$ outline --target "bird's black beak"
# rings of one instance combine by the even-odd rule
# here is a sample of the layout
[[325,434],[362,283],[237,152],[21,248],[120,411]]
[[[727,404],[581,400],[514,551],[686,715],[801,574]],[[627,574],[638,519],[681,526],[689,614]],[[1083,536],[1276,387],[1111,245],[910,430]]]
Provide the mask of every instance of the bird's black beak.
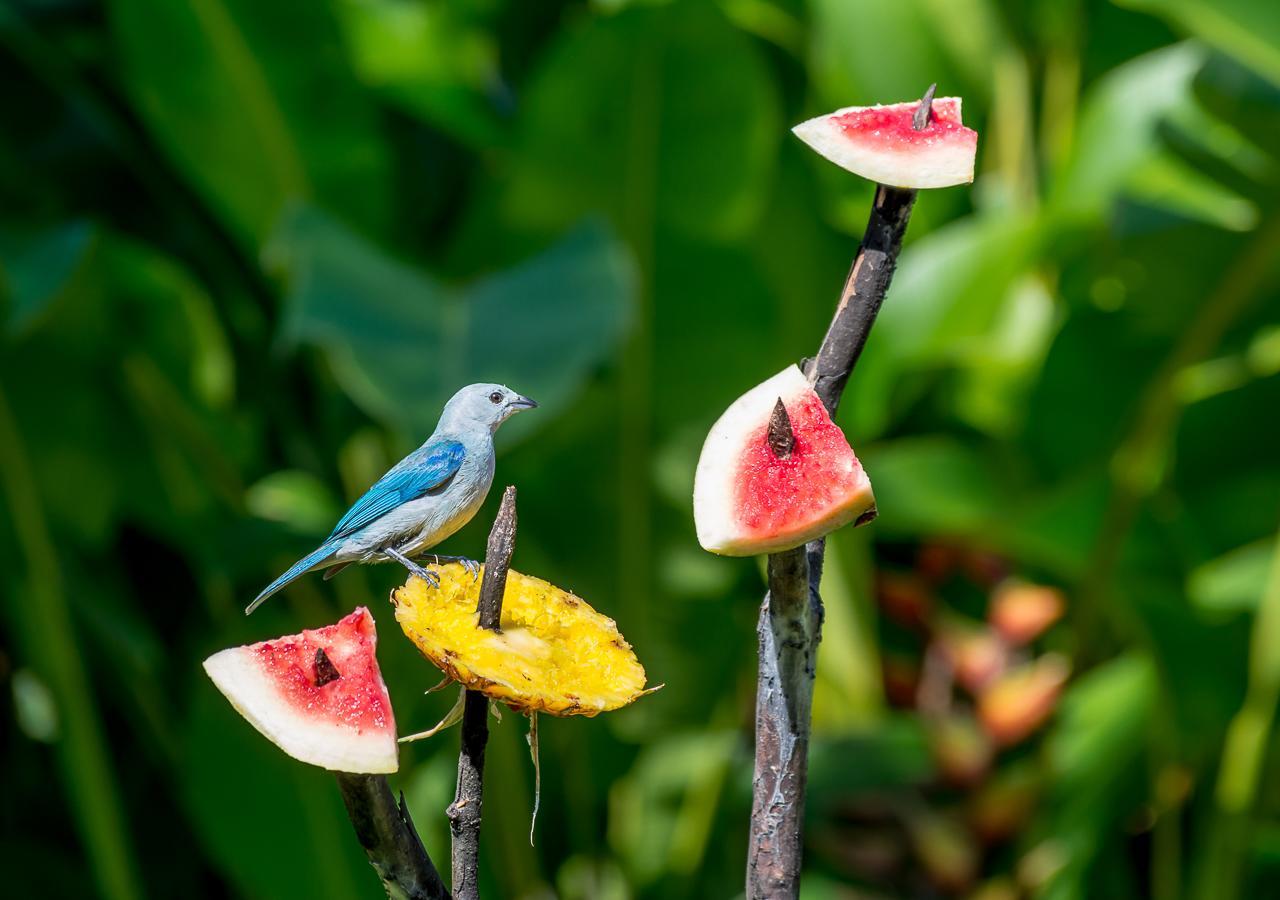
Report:
[[511,406],[520,410],[537,408],[539,404],[530,398],[522,396],[519,396],[511,402]]

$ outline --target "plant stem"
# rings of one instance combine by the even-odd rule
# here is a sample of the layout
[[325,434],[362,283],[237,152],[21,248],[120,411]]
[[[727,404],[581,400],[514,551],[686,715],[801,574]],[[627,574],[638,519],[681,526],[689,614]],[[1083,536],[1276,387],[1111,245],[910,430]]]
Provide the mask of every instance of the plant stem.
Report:
[[[803,547],[770,555],[768,562],[769,590],[762,605],[758,629],[759,661],[756,712],[756,751],[746,893],[748,898],[798,897],[803,844],[804,801],[813,688],[823,612],[819,591],[826,543],[820,538]],[[834,417],[847,380],[861,353],[890,284],[917,192],[878,185],[866,231],[845,283],[836,312],[816,357],[807,366],[807,376],[830,414]]]
[[403,797],[397,802],[389,787],[385,776],[337,772],[336,777],[347,811],[357,835],[390,898],[398,900],[449,900],[450,895],[415,830]]
[[1256,805],[1280,695],[1280,540],[1279,534],[1272,554],[1268,578],[1253,623],[1250,642],[1249,680],[1244,703],[1229,724],[1223,746],[1215,792],[1216,810],[1213,826],[1208,832],[1204,846],[1205,861],[1199,873],[1193,896],[1201,898],[1229,898],[1241,896],[1247,870],[1247,856],[1252,828],[1250,820]]
[[[478,899],[478,852],[483,800],[483,774],[485,750],[488,738],[488,698],[480,692],[467,690],[462,723],[457,785],[454,801],[447,810],[452,836],[452,880],[454,895],[459,900],[474,900]],[[489,536],[478,607],[479,627],[499,632],[503,598],[516,535],[517,522],[515,486],[507,486],[500,508]]]

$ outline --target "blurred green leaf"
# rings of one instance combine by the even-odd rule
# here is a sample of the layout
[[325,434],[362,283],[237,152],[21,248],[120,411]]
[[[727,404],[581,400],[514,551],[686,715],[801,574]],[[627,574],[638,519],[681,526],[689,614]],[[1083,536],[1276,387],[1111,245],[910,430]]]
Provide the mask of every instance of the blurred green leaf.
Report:
[[51,302],[57,298],[80,267],[84,264],[93,244],[96,229],[87,221],[77,220],[53,227],[39,230],[17,229],[0,223],[0,298],[8,298],[7,324],[10,334],[19,332],[35,321]]
[[628,254],[606,230],[596,225],[586,225],[541,255],[509,271],[491,275],[462,289],[448,287],[425,273],[393,259],[318,210],[302,207],[289,216],[274,236],[267,252],[268,263],[285,276],[289,289],[282,335],[286,341],[315,344],[325,351],[346,391],[372,414],[417,434],[429,434],[445,401],[462,385],[483,380],[508,383],[544,406],[531,426],[512,425],[513,432],[550,420],[566,406],[594,368],[609,358],[631,319],[635,275]]
[[[955,83],[954,75],[946,68],[935,34],[929,0],[904,0],[887,4],[872,0],[811,0],[814,76],[823,93],[822,113],[833,107],[901,102],[920,97],[931,82],[943,85],[942,96],[955,93],[944,86]],[[975,47],[992,41],[990,15],[966,20],[966,35],[973,44],[962,51],[967,58]],[[980,50],[990,57],[989,45]]]
[[879,649],[876,642],[873,592],[874,574],[870,548],[866,533],[860,530],[843,529],[828,536],[822,586],[824,606],[823,651],[818,657],[813,705],[813,727],[816,734],[841,734],[864,727],[882,717],[884,702]]
[[182,778],[184,798],[198,836],[215,862],[244,895],[285,900],[309,900],[383,896],[378,881],[355,840],[331,773],[290,759],[245,721],[202,674],[193,683],[184,763],[191,777]]
[[872,445],[863,452],[862,460],[874,487],[879,515],[875,523],[876,528],[895,535],[964,535],[981,533],[995,518],[1004,505],[1001,486],[989,461],[977,449],[945,437],[913,437]]
[[574,856],[567,860],[561,868],[557,876],[558,897],[562,900],[628,900],[632,895],[631,889],[617,863],[606,859],[598,860],[580,856]]
[[81,657],[59,554],[32,471],[25,436],[20,432],[5,392],[0,391],[0,478],[5,516],[0,521],[11,523],[15,566],[22,579],[9,582],[12,590],[0,594],[5,625],[12,629],[13,643],[48,684],[57,705],[62,737],[54,743],[62,781],[96,889],[110,900],[131,900],[142,896],[129,821],[122,807],[118,777],[86,661]]
[[958,383],[955,400],[958,415],[973,426],[990,434],[1005,435],[1013,433],[1022,423],[1034,376],[1042,364],[1060,321],[1057,305],[1044,277],[1028,274],[1011,284],[1007,298],[986,334],[961,343],[957,350]]
[[555,228],[597,209],[611,212],[628,238],[650,230],[654,220],[690,233],[724,240],[742,235],[761,213],[781,133],[777,91],[758,48],[708,3],[677,3],[660,7],[635,7],[613,17],[587,19],[556,40],[544,59],[522,105],[516,163],[517,176],[507,205],[518,222]]
[[1104,215],[1129,178],[1157,154],[1156,127],[1163,116],[1189,103],[1191,80],[1206,58],[1204,49],[1194,44],[1184,43],[1146,54],[1110,72],[1092,87],[1083,101],[1073,149],[1049,196],[1052,211],[1070,221],[1094,219]]
[[1253,0],[1115,0],[1122,5],[1166,18],[1193,35],[1249,64],[1280,85],[1280,16],[1272,3]]
[[492,103],[503,89],[498,69],[497,48],[491,36],[466,20],[463,5],[444,3],[407,3],[402,0],[338,0],[336,8],[356,74],[367,85],[380,90],[390,101],[471,143],[484,146],[497,143],[502,132]]
[[1108,484],[1103,471],[1094,471],[1063,484],[1054,484],[1047,490],[1020,495],[992,529],[992,536],[1000,548],[1026,563],[1044,567],[1066,580],[1081,577],[1093,553],[1098,528],[1103,518],[1108,498]]
[[341,510],[331,490],[311,474],[296,470],[286,470],[270,474],[248,488],[245,494],[245,504],[248,511],[258,517],[285,524],[301,534],[324,535],[340,515]]
[[15,715],[18,726],[24,735],[32,740],[48,743],[54,742],[59,736],[59,718],[56,700],[49,686],[34,672],[28,669],[21,669],[13,673],[11,682]]
[[[863,226],[873,186],[814,156],[785,127],[836,105],[915,98],[929,82],[966,99],[966,119],[982,133],[978,184],[920,195],[894,286],[842,407],[881,501],[879,522],[830,537],[810,779],[805,894],[942,894],[939,845],[909,839],[922,820],[971,827],[985,842],[974,900],[1022,893],[1159,900],[1266,896],[1275,876],[1273,720],[1280,627],[1254,609],[1258,539],[1274,534],[1280,499],[1280,392],[1274,221],[1280,209],[1280,96],[1272,8],[1262,0],[1045,0],[1034,5],[978,0],[591,0],[338,0],[305,6],[239,0],[55,2],[0,4],[0,323],[0,382],[12,411],[1,445],[0,546],[35,548],[0,568],[0,717],[16,725],[1,754],[0,850],[15,897],[84,894],[87,868],[107,894],[167,896],[376,896],[327,774],[292,763],[243,723],[205,681],[195,662],[214,647],[290,630],[385,596],[395,572],[374,566],[313,580],[246,622],[239,609],[426,429],[461,380],[507,379],[549,407],[503,428],[503,439],[542,429],[502,463],[522,495],[521,568],[572,586],[620,623],[662,693],[606,718],[549,723],[543,730],[543,803],[535,847],[528,840],[532,777],[520,719],[491,729],[480,889],[485,896],[712,898],[740,889],[748,802],[759,566],[699,550],[687,502],[705,429],[736,395],[817,346]],[[911,702],[928,638],[872,607],[880,568],[927,580],[938,612],[982,615],[989,581],[1004,569],[1064,589],[1069,612],[1041,641],[1084,671],[1046,737],[999,755],[983,788],[943,783],[916,710],[884,710],[882,659],[895,705]],[[446,858],[457,739],[410,748],[401,782],[438,863]],[[411,643],[384,636],[379,658],[404,720],[423,728],[445,712]],[[1005,819],[1003,840],[985,832],[973,800],[1019,766],[1048,790]],[[1170,399],[1151,443],[1125,455],[1125,482],[1153,488],[1125,508],[1113,491],[1113,457],[1151,396]],[[480,549],[490,509],[459,534],[459,552]],[[52,691],[59,732],[47,747],[48,708],[29,672]],[[1215,813],[1208,785],[1218,776],[1237,812]],[[614,227],[573,229],[595,212]]]
[[341,65],[339,33],[324,4],[286,5],[256,3],[251,0],[199,0],[177,4],[152,0],[111,0],[108,13],[127,88],[150,129],[209,204],[240,236],[261,244],[288,201],[317,197],[365,225],[383,221],[388,200],[386,147],[377,139],[377,120]]
[[617,783],[611,798],[609,814],[609,841],[635,883],[644,886],[668,871],[689,874],[698,868],[722,786],[733,758],[738,735],[731,732],[707,731],[667,736],[647,745],[629,774]]
[[[936,773],[921,720],[911,715],[889,715],[873,727],[831,740],[817,740],[812,744],[809,771],[809,791],[805,815],[810,820],[828,818],[838,811],[843,801],[862,792],[913,787],[927,782]],[[850,760],[857,759],[857,766],[850,766]]]
[[1133,176],[1129,184],[1130,193],[1134,197],[1223,228],[1245,232],[1256,226],[1259,217],[1257,207],[1251,200],[1226,189],[1197,170],[1175,159],[1162,155],[1154,159]]
[[1190,575],[1187,589],[1190,600],[1205,612],[1226,613],[1255,610],[1260,602],[1266,582],[1274,548],[1274,541],[1267,539],[1246,545],[1199,566]]
[[1125,779],[1130,767],[1138,760],[1148,738],[1147,728],[1155,707],[1157,690],[1156,670],[1148,658],[1130,653],[1090,672],[1073,684],[1063,696],[1057,722],[1053,726],[1045,745],[1051,799],[1041,807],[1041,823],[1035,834],[1044,840],[1042,847],[1056,857],[1051,876],[1033,895],[1054,900],[1089,897],[1085,878],[1115,819],[1127,813],[1124,802],[1137,803],[1145,796],[1145,786]]
[[[1247,170],[1252,168],[1256,181],[1261,173],[1256,170],[1258,157],[1269,158],[1269,176],[1274,186],[1280,145],[1280,85],[1263,78],[1225,53],[1214,53],[1196,76],[1193,87],[1197,101],[1203,106],[1211,119],[1226,124],[1250,144],[1245,147],[1229,145],[1218,150],[1219,154],[1233,157],[1230,161]],[[1205,135],[1203,129],[1199,136],[1221,139],[1219,127]]]
[[852,416],[851,433],[863,439],[881,434],[905,403],[903,377],[907,372],[931,369],[963,359],[967,349],[989,344],[1007,306],[1018,301],[1010,292],[1014,283],[1030,263],[1041,238],[1040,224],[1030,217],[1004,216],[961,220],[915,242],[904,252],[895,278],[854,377],[849,381],[847,406]]

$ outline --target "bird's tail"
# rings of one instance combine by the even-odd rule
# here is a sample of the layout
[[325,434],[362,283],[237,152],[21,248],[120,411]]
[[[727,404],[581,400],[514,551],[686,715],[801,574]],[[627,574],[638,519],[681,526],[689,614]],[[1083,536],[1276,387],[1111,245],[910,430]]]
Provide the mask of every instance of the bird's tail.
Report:
[[246,616],[251,614],[267,599],[306,572],[333,554],[337,548],[327,542],[311,553],[298,561],[260,593],[248,606],[245,611]]

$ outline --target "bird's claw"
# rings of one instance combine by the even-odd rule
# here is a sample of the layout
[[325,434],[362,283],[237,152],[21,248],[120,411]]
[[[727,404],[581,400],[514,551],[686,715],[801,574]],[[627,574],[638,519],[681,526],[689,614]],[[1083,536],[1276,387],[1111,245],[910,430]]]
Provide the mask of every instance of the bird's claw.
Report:
[[431,570],[415,564],[411,564],[408,568],[413,575],[421,579],[427,583],[433,588],[438,588],[440,585],[440,580],[438,574]]
[[466,571],[472,576],[473,581],[478,580],[481,570],[481,563],[475,560],[466,557],[458,556],[443,556],[436,554],[430,554],[430,557],[437,566],[450,562],[455,562],[463,566]]
[[481,564],[475,560],[467,558],[461,558],[459,561],[463,566],[472,576],[473,582],[479,578],[481,568]]

